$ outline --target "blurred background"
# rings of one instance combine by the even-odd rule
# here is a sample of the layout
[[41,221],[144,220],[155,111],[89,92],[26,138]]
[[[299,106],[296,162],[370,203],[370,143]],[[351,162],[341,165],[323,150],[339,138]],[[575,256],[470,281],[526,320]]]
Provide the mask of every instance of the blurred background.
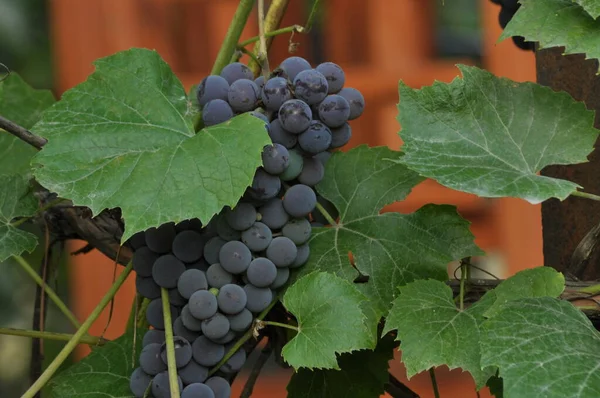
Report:
[[[326,61],[336,62],[345,69],[347,86],[358,88],[366,98],[365,113],[352,124],[354,134],[349,147],[365,143],[400,149],[402,142],[397,133],[401,127],[397,122],[398,81],[402,80],[414,88],[432,84],[436,80],[448,82],[458,75],[457,63],[475,65],[517,81],[535,81],[534,53],[520,50],[509,40],[497,44],[501,31],[498,21],[499,7],[488,0],[321,0],[317,21],[309,34],[293,36],[292,41],[300,44],[295,55],[303,56],[314,64]],[[93,70],[93,60],[132,47],[156,48],[188,88],[208,74],[236,7],[236,0],[0,0],[0,62],[19,74],[34,87],[52,89],[56,97],[84,80]],[[446,189],[429,180],[415,188],[406,201],[386,207],[386,211],[411,212],[428,202],[457,204],[460,213],[469,220],[477,242],[489,255],[479,260],[479,266],[502,279],[520,270],[542,264],[541,208],[516,199],[488,200]],[[49,281],[81,320],[85,319],[108,289],[118,271],[112,262],[95,252],[74,257],[67,254],[81,246],[75,243],[63,255],[55,254]],[[0,327],[32,328],[35,285],[10,261],[3,264],[0,282]],[[31,340],[20,337],[0,336],[0,397],[19,397],[29,384]],[[116,298],[110,317],[108,309],[93,327],[90,334],[114,338],[122,333],[133,300],[134,286],[132,277]],[[440,367],[436,372],[442,398],[477,397],[471,377],[458,370],[452,372]],[[255,389],[256,397],[286,397],[285,387],[292,371],[279,369],[274,363],[264,369]],[[433,396],[429,376],[423,373],[407,381],[399,359],[390,363],[394,374],[424,398]],[[282,26],[306,23],[313,0],[291,0]],[[271,66],[288,57],[290,35],[275,38],[270,55]],[[74,332],[51,303],[48,307],[47,331]],[[63,344],[45,342],[44,348],[46,364]],[[258,34],[255,12],[242,37],[248,38]],[[245,377],[243,373],[235,382],[233,396],[239,396]],[[27,258],[32,264],[41,265],[42,249]],[[81,347],[72,360],[80,358],[88,352]],[[450,264],[449,271],[451,275],[457,264]],[[481,271],[476,277],[487,277]]]

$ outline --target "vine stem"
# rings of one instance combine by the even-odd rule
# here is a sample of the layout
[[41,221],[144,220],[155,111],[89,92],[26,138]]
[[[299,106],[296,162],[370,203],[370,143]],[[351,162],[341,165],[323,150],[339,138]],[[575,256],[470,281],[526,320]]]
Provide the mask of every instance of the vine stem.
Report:
[[436,379],[435,372],[434,368],[433,367],[429,369],[429,372],[432,384],[434,395],[435,398],[440,398],[437,381]]
[[179,398],[180,396],[179,386],[177,376],[177,371],[175,355],[175,347],[174,347],[172,322],[168,292],[166,288],[161,288],[161,294],[162,306],[165,330],[166,349],[167,357],[167,363],[171,398]]
[[39,208],[38,209],[33,216],[24,217],[17,220],[11,223],[10,225],[14,227],[17,227],[33,217],[47,210],[64,201],[68,200],[63,198],[58,198],[53,201],[50,202]]
[[26,272],[42,289],[45,293],[54,303],[57,307],[74,326],[76,328],[80,328],[81,325],[73,313],[69,309],[66,305],[58,296],[44,281],[25,259],[19,255],[15,255],[14,258],[19,264]]
[[37,136],[30,131],[5,118],[0,115],[0,128],[13,135],[37,149],[40,150],[48,141],[44,138]]
[[[267,55],[272,42],[272,36],[267,36],[267,33],[278,29],[280,25],[290,0],[272,0],[268,10],[264,19],[264,30],[266,41],[266,51]],[[254,76],[258,76],[261,69],[261,64],[251,60],[248,65],[254,74]],[[258,55],[259,52],[259,46],[255,46],[253,52]]]
[[260,326],[273,326],[285,328],[299,332],[299,328],[293,325],[272,321],[259,321]]
[[576,190],[572,192],[571,195],[572,196],[580,197],[597,201],[600,201],[600,196],[598,195],[593,194],[579,191]]
[[460,264],[461,270],[460,286],[459,295],[459,308],[462,312],[464,309],[465,283],[469,276],[470,256],[460,261],[462,262]]
[[319,211],[332,226],[333,226],[337,225],[336,221],[333,218],[322,205],[318,202],[316,203],[316,207]]
[[115,282],[96,307],[85,321],[46,369],[43,373],[29,389],[23,394],[21,398],[33,398],[37,392],[39,392],[55,373],[72,352],[86,334],[91,326],[98,318],[104,309],[112,300],[117,292],[121,287],[131,272],[133,267],[131,261],[124,269]]
[[[282,34],[291,33],[304,33],[304,27],[300,25],[292,25],[286,27],[267,32],[263,33],[265,38],[271,38]],[[241,50],[243,48],[253,43],[258,42],[261,38],[260,34],[259,36],[255,36],[239,43],[237,47]]]
[[258,0],[258,22],[260,43],[259,50],[259,54],[258,58],[261,64],[261,69],[266,82],[268,78],[269,74],[269,67],[267,49],[267,44],[265,35],[265,31],[264,24],[265,26],[264,0]]
[[239,398],[248,398],[252,395],[254,387],[262,369],[268,360],[273,350],[269,341],[261,351],[260,355],[257,359],[247,380],[245,384],[242,392]]
[[[27,330],[11,328],[0,328],[0,335],[6,335],[26,337],[49,340],[64,341],[68,341],[74,336],[70,334],[32,330]],[[104,345],[108,340],[100,337],[92,336],[83,336],[78,342],[82,344],[95,345]]]

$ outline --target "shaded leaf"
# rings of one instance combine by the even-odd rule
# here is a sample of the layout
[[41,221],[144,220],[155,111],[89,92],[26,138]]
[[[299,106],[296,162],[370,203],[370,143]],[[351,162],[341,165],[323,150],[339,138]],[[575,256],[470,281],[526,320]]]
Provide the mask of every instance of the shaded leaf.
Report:
[[573,0],[583,7],[587,13],[595,19],[597,19],[600,14],[600,1],[596,0]]
[[0,191],[0,262],[4,261],[12,255],[19,255],[25,251],[31,253],[35,248],[37,244],[37,238],[34,234],[27,232],[15,227],[11,224],[16,217],[25,217],[34,215],[38,206],[36,199],[32,194],[30,185],[27,177],[22,175],[0,175],[0,185],[2,188]]

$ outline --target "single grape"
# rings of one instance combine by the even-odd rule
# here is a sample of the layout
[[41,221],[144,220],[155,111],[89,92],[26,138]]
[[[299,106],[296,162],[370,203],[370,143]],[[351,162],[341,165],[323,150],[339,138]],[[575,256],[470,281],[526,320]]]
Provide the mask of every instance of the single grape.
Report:
[[290,239],[286,237],[281,236],[273,239],[266,251],[266,255],[268,259],[272,261],[277,267],[287,267],[293,263],[297,255],[297,249],[295,244]]
[[145,238],[147,245],[149,249],[156,253],[162,254],[170,252],[174,238],[175,238],[176,232],[175,228],[173,223],[168,223],[162,225],[157,228],[153,227],[145,231]]
[[129,243],[129,244],[134,250],[135,251],[144,246],[146,246],[145,235],[143,231],[135,233],[127,242]]
[[224,122],[230,119],[235,115],[231,107],[226,101],[219,99],[214,99],[205,104],[202,110],[202,119],[206,127],[216,125]]
[[325,167],[321,161],[313,157],[314,158],[304,158],[304,165],[302,171],[298,177],[298,181],[302,184],[309,186],[315,186],[323,179],[325,171]]
[[162,361],[161,356],[161,348],[162,344],[152,343],[145,346],[142,350],[139,357],[140,366],[145,373],[153,376],[167,369],[167,365]]
[[[170,398],[171,395],[168,372],[164,371],[155,376],[152,382],[152,394],[154,398]],[[180,376],[177,377],[180,391],[183,389],[183,385]]]
[[223,68],[220,74],[223,78],[225,78],[230,85],[236,81],[240,79],[247,79],[254,80],[254,75],[251,69],[247,66],[239,62],[235,62],[230,64],[229,64]]
[[298,268],[305,264],[307,261],[309,257],[310,253],[310,247],[308,243],[299,246],[297,246],[297,256],[295,260],[289,267],[290,268]]
[[152,300],[160,297],[161,293],[160,288],[156,283],[152,277],[142,277],[138,275],[135,282],[136,284],[136,290],[141,296]]
[[324,100],[328,92],[328,83],[326,77],[318,71],[313,69],[304,70],[297,74],[293,81],[293,85],[295,97],[305,102],[309,105],[316,104]]
[[223,212],[218,215],[217,224],[217,231],[219,236],[226,241],[230,241],[239,240],[240,236],[241,236],[240,231],[236,230],[231,227],[227,221],[226,214],[227,213]]
[[187,264],[186,265],[186,270],[194,269],[202,271],[202,272],[206,272],[209,266],[208,262],[203,258],[193,263]]
[[228,381],[220,376],[214,376],[206,380],[205,384],[209,386],[213,391],[215,395],[215,398],[230,398],[231,394],[231,387]]
[[288,149],[292,148],[296,145],[297,141],[297,135],[291,133],[285,130],[281,124],[280,120],[276,117],[270,124],[268,128],[268,133],[273,143],[277,143],[282,145]]
[[292,99],[292,93],[288,85],[288,81],[284,78],[279,77],[275,77],[268,80],[264,86],[261,95],[261,99],[266,110],[272,112],[278,111],[282,104],[286,101]]
[[203,79],[200,83],[197,88],[197,99],[200,107],[202,107],[211,100],[216,99],[227,100],[227,95],[229,87],[229,83],[223,77],[216,75],[209,75]]
[[282,234],[286,237],[293,241],[297,245],[301,245],[307,242],[311,235],[312,228],[308,219],[304,218],[296,218],[290,220],[282,229]]
[[143,371],[141,367],[137,367],[133,372],[130,377],[130,389],[136,398],[143,398],[145,392],[150,385],[152,381],[152,377]]
[[326,79],[328,83],[328,94],[334,94],[339,92],[343,88],[345,81],[345,74],[340,66],[332,62],[325,62],[314,68],[323,75]]
[[253,198],[259,200],[267,200],[276,196],[279,192],[281,188],[281,181],[279,177],[268,174],[264,169],[260,168],[256,171],[252,184],[250,191],[249,191]]
[[289,152],[283,145],[275,143],[275,144],[268,145],[263,148],[262,157],[263,167],[266,172],[273,175],[278,175],[284,172],[284,170],[288,167],[289,163]]
[[331,145],[332,137],[330,129],[323,122],[314,119],[310,124],[308,129],[299,135],[298,140],[301,149],[310,154],[315,155],[328,149]]
[[243,232],[241,238],[243,243],[252,251],[257,252],[262,251],[266,249],[270,243],[272,239],[272,231],[268,226],[261,222],[255,222],[252,227]]
[[189,300],[188,307],[190,314],[197,319],[202,320],[209,318],[214,315],[217,311],[218,307],[217,300],[214,294],[207,290],[199,290],[192,295]]
[[219,344],[225,344],[229,343],[235,339],[236,339],[237,335],[237,334],[230,329],[226,335],[220,338],[216,339],[211,339],[211,341],[212,341]]
[[267,258],[259,257],[251,262],[246,274],[249,283],[257,287],[267,287],[273,283],[277,275],[277,268],[273,262]]
[[173,242],[172,247],[173,254],[182,261],[188,263],[192,263],[199,260],[202,256],[205,242],[201,234],[193,230],[186,230],[177,234]]
[[253,80],[243,79],[239,79],[230,85],[228,93],[228,101],[233,111],[239,113],[251,111],[256,107],[259,97],[260,92]]
[[230,227],[235,230],[239,231],[243,231],[251,227],[256,220],[257,214],[255,207],[248,203],[238,203],[233,209],[227,209],[225,212],[225,218]]
[[252,254],[249,248],[243,243],[239,241],[231,241],[224,244],[220,251],[219,256],[221,267],[231,274],[241,274],[246,270],[252,259]]
[[182,297],[189,299],[194,292],[201,290],[208,290],[208,284],[205,273],[197,269],[188,269],[181,275],[178,281],[177,287]]
[[207,225],[203,227],[201,232],[205,240],[208,240],[213,237],[217,236],[217,217],[212,217],[212,218]]
[[276,277],[272,284],[268,287],[271,289],[276,290],[282,287],[287,282],[289,278],[290,272],[289,268],[277,268],[277,272]]
[[[332,155],[332,153],[328,151],[323,151],[325,152],[321,152],[313,156],[313,158],[318,159],[323,165],[327,165],[326,164],[331,157]],[[332,142],[333,140],[333,135],[332,137]]]
[[215,398],[214,393],[211,388],[204,384],[200,383],[194,383],[185,387],[181,393],[180,398]]
[[203,226],[201,222],[198,218],[192,218],[194,219],[190,219],[184,220],[175,225],[175,230],[176,228],[177,233],[179,233],[183,231],[191,230],[195,231],[199,233],[203,232]]
[[185,264],[171,254],[167,254],[158,258],[155,262],[152,271],[152,276],[154,280],[159,286],[170,289],[176,287],[179,277],[186,269]]
[[297,56],[293,56],[284,60],[279,66],[285,73],[290,81],[293,81],[297,75],[301,72],[312,68],[309,62],[303,58]]
[[208,367],[202,366],[192,359],[187,365],[178,370],[178,374],[181,378],[184,385],[188,385],[194,383],[202,383],[207,380],[209,370]]
[[304,165],[304,159],[301,153],[298,149],[293,149],[289,151],[289,165],[279,177],[283,181],[290,181],[296,179],[301,173],[303,169]]
[[330,129],[332,137],[332,140],[330,145],[330,149],[333,149],[341,147],[347,144],[351,138],[352,132],[350,125],[348,123],[344,123],[343,125],[337,128]]
[[313,189],[306,185],[302,184],[298,184],[291,187],[287,190],[283,199],[283,205],[285,210],[293,217],[299,218],[307,216],[315,207],[317,202],[316,195],[313,190]]
[[265,77],[266,76],[262,75],[260,76],[254,80],[254,82],[257,86],[259,88],[259,92],[262,92],[263,88],[265,84]]
[[198,319],[193,316],[189,310],[189,303],[182,308],[180,316],[183,325],[187,329],[193,332],[201,332],[201,324],[202,320]]
[[[153,299],[149,304],[146,311],[146,318],[149,325],[157,329],[164,330],[164,319],[161,299]],[[172,319],[174,319],[178,316],[178,312],[176,308],[172,305],[170,305],[170,310]]]
[[265,204],[258,209],[258,211],[261,215],[261,222],[266,225],[273,230],[282,228],[289,219],[289,216],[283,207],[283,203],[281,199],[277,198],[272,198]]
[[346,99],[350,106],[350,114],[348,120],[353,120],[359,117],[363,112],[365,105],[365,101],[363,95],[357,89],[353,88],[343,88],[338,94]]
[[181,307],[188,303],[186,298],[185,298],[179,293],[178,288],[173,288],[168,290],[168,294],[169,300],[170,303],[176,306]]
[[[174,335],[179,336],[185,339],[189,342],[192,342],[202,334],[198,331],[193,331],[187,328],[183,323],[182,317],[181,315],[176,318],[173,324],[173,331]],[[184,382],[185,384],[185,379]]]
[[226,316],[218,312],[209,318],[204,320],[202,324],[202,331],[204,335],[208,338],[212,340],[221,338],[225,336],[230,330],[230,326],[229,321]]
[[240,312],[245,308],[247,299],[245,292],[239,285],[233,284],[227,284],[219,289],[218,297],[217,295],[218,306],[221,312],[225,314],[236,314]]
[[326,97],[319,105],[319,118],[324,124],[331,128],[335,128],[340,127],[349,120],[350,112],[350,103],[342,96],[337,94],[333,94]]
[[210,367],[214,366],[222,359],[225,354],[225,350],[224,345],[218,344],[211,341],[205,336],[201,336],[196,339],[192,345],[193,359],[199,364],[203,366]]
[[257,110],[253,110],[255,111],[251,111],[250,114],[251,115],[262,120],[266,123],[270,123],[270,122],[267,116],[263,113]]
[[153,343],[157,343],[162,344],[165,340],[165,332],[161,330],[154,329],[150,329],[145,333],[142,341],[142,345],[143,347],[149,344]]
[[161,255],[150,250],[147,246],[143,246],[138,249],[134,251],[132,260],[133,264],[133,268],[136,272],[138,276],[144,277],[148,277],[152,275],[152,268],[154,263],[159,256]]
[[268,288],[261,288],[254,286],[250,284],[244,286],[248,300],[246,304],[246,308],[252,312],[257,313],[262,311],[267,308],[270,303],[273,299],[273,295],[272,291]]
[[283,128],[287,131],[294,134],[300,134],[308,128],[312,118],[312,112],[309,106],[303,101],[296,99],[292,99],[283,103],[278,112],[278,117]]
[[[189,341],[184,338],[180,336],[173,336],[173,342],[174,346],[176,367],[180,368],[186,365],[191,361],[192,357],[192,349]],[[169,364],[167,363],[167,355],[166,342],[162,344],[160,350],[160,354],[161,358],[165,365]]]
[[[246,361],[247,357],[246,353],[244,349],[238,349],[227,361],[226,363],[222,365],[219,369],[222,372],[226,374],[231,374],[237,372],[242,368]],[[227,352],[229,347],[226,347]]]
[[216,236],[208,240],[204,248],[204,258],[208,264],[213,264],[218,262],[218,258],[220,249],[227,241],[220,237]]
[[216,288],[220,288],[226,284],[234,282],[234,276],[230,273],[225,270],[219,263],[215,263],[209,267],[206,273],[207,280],[210,287]]
[[253,316],[251,312],[245,307],[241,312],[233,315],[226,315],[230,323],[230,327],[231,331],[240,333],[246,331],[252,324],[253,320]]

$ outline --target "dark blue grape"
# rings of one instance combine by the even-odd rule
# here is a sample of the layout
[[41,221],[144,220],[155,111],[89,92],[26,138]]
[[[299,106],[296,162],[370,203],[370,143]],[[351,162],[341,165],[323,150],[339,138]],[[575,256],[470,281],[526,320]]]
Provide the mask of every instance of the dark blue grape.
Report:
[[174,239],[176,234],[176,230],[173,223],[167,223],[162,225],[157,228],[153,227],[145,231],[145,238],[147,246],[149,249],[156,253],[162,254],[170,252],[172,245]]
[[247,112],[253,110],[256,106],[259,98],[260,92],[254,81],[246,79],[239,79],[230,85],[228,93],[228,101],[234,112]]
[[[245,363],[247,358],[246,353],[243,349],[238,349],[227,361],[226,363],[222,365],[219,369],[222,372],[226,374],[231,374],[237,372],[242,368]],[[226,347],[226,351],[227,350],[232,347]]]
[[131,247],[135,250],[137,250],[142,247],[146,245],[145,237],[145,233],[142,231],[136,233],[127,241]]
[[345,81],[345,74],[340,66],[332,62],[325,62],[314,68],[326,77],[328,84],[328,94],[334,94],[339,92],[343,88]]
[[283,181],[290,181],[296,179],[301,173],[303,169],[304,165],[304,159],[300,151],[296,149],[289,150],[289,163],[287,168],[278,177]]
[[147,374],[153,376],[167,369],[167,365],[162,361],[161,356],[161,348],[162,344],[152,343],[145,346],[142,350],[140,354],[139,360],[141,369]]
[[311,235],[312,228],[308,219],[304,218],[294,218],[289,221],[282,229],[282,234],[286,237],[293,241],[297,245],[301,245],[307,242]]
[[273,230],[282,228],[289,219],[289,216],[283,207],[281,199],[277,198],[273,198],[261,207],[258,210],[261,215],[261,222],[266,225]]
[[170,289],[176,287],[179,278],[186,270],[185,264],[171,254],[167,254],[158,258],[153,265],[152,274],[153,279],[159,286]]
[[351,138],[352,132],[350,125],[348,123],[344,123],[341,127],[335,128],[330,129],[332,136],[332,141],[329,149],[333,149],[341,147],[347,144]]
[[199,232],[192,230],[185,230],[177,234],[173,242],[172,249],[174,255],[182,261],[188,263],[192,263],[198,261],[202,256],[205,242],[202,236]]
[[290,81],[293,81],[298,74],[304,70],[307,70],[312,68],[309,62],[303,58],[297,56],[293,56],[286,59],[281,63],[279,67],[284,71]]
[[152,275],[152,268],[155,262],[160,256],[160,254],[154,252],[147,247],[146,246],[142,246],[134,252],[132,260],[133,264],[133,268],[136,272],[138,276],[144,277],[148,277]]
[[305,102],[309,105],[316,104],[324,100],[328,92],[328,82],[324,75],[313,69],[305,70],[297,74],[293,81],[295,97]]
[[189,299],[194,292],[201,290],[208,290],[208,285],[205,273],[197,269],[188,269],[181,275],[178,281],[177,287],[182,297]]
[[210,239],[206,244],[204,248],[204,258],[208,264],[213,264],[218,262],[219,252],[221,248],[227,241],[220,237],[216,236]]
[[[173,331],[174,335],[179,336],[185,339],[189,342],[192,342],[202,334],[198,331],[193,331],[189,329],[183,324],[183,320],[181,315],[176,318],[173,324]],[[185,379],[184,382],[185,384]]]
[[[186,365],[191,361],[192,357],[192,349],[189,341],[184,338],[180,336],[174,336],[173,339],[175,357],[176,367],[180,368]],[[168,365],[167,355],[166,342],[162,344],[160,354],[161,358],[165,365]]]
[[268,259],[272,261],[277,267],[287,267],[292,264],[297,256],[297,248],[295,244],[289,238],[285,237],[275,237],[272,241],[266,251],[266,255]]
[[307,153],[314,155],[327,150],[331,146],[332,137],[330,129],[323,122],[316,120],[310,122],[309,128],[299,135],[298,140],[300,147]]
[[215,398],[214,393],[211,388],[204,384],[200,383],[194,383],[185,387],[181,393],[180,398]]
[[270,285],[270,289],[276,290],[280,288],[285,285],[289,278],[290,272],[289,268],[285,267],[286,268],[277,268],[277,272],[276,277],[272,284]]
[[200,107],[202,107],[211,100],[216,99],[227,100],[229,85],[226,79],[220,76],[216,75],[211,75],[204,78],[199,85],[197,89],[197,97]]
[[267,308],[270,303],[273,299],[272,291],[268,288],[259,288],[252,285],[248,284],[243,287],[246,292],[247,298],[246,308],[251,312],[258,313],[262,311]]
[[150,385],[152,380],[152,377],[146,373],[139,367],[134,370],[130,378],[130,389],[136,398],[143,398],[145,392]]
[[188,309],[191,315],[197,319],[204,320],[213,316],[217,312],[218,308],[217,300],[214,294],[209,291],[205,290],[201,290],[194,293],[190,298],[188,306]]
[[202,324],[202,329],[203,335],[212,340],[219,339],[225,336],[229,332],[230,328],[229,321],[226,316],[218,312],[209,318],[204,320]]
[[250,195],[255,199],[260,200],[267,200],[276,196],[279,192],[281,188],[281,180],[276,176],[267,173],[264,169],[260,168],[256,171],[251,188],[249,188]]
[[308,243],[299,246],[297,246],[297,256],[295,260],[289,267],[290,268],[298,268],[305,264],[307,261],[309,257],[310,253],[310,247]]
[[304,165],[301,173],[298,177],[298,181],[302,184],[309,186],[315,186],[323,179],[325,171],[325,167],[321,161],[315,158],[304,158]]
[[259,92],[262,92],[265,82],[265,77],[266,76],[262,75],[260,76],[254,80],[254,82],[257,86],[259,88]]
[[243,231],[251,227],[256,220],[257,214],[256,209],[251,204],[242,202],[237,204],[233,209],[227,209],[225,212],[225,218],[230,227],[238,231]]
[[[152,395],[156,398],[170,398],[171,395],[168,372],[164,371],[156,375],[152,381]],[[184,388],[180,377],[178,375],[178,382],[180,391]]]
[[[153,299],[149,304],[146,311],[146,319],[149,325],[157,329],[164,330],[164,317],[163,312],[162,303],[161,299]],[[174,319],[178,316],[178,312],[176,308],[172,305],[170,305],[170,310],[172,319]]]
[[249,248],[243,243],[239,241],[229,241],[220,249],[219,258],[221,267],[231,274],[241,274],[246,270],[252,259],[252,254]]
[[154,329],[150,329],[145,333],[142,341],[142,345],[143,347],[149,344],[153,343],[157,343],[162,344],[165,340],[165,332],[161,330]]
[[282,104],[288,100],[292,99],[292,93],[288,85],[288,81],[286,79],[279,77],[275,77],[268,80],[264,86],[261,95],[261,99],[266,110],[272,112],[278,111]]
[[299,134],[306,130],[309,126],[312,119],[312,112],[309,106],[303,101],[296,99],[292,99],[285,102],[280,108],[278,113],[278,117],[284,129],[290,133]]
[[365,101],[363,95],[357,89],[353,88],[343,88],[338,94],[346,99],[350,106],[350,114],[348,120],[353,120],[359,117],[363,112],[365,105]]
[[325,152],[321,152],[313,156],[313,158],[318,159],[323,165],[327,165],[326,164],[332,155],[332,153],[328,151],[323,151]]
[[228,381],[221,377],[217,376],[213,376],[204,383],[209,386],[213,391],[215,395],[215,398],[230,398],[231,394],[231,387]]
[[239,62],[234,62],[224,67],[220,74],[224,78],[225,78],[230,85],[236,81],[240,79],[247,79],[252,80],[254,79],[254,75],[251,69],[247,66]]
[[178,374],[181,378],[184,385],[188,385],[194,383],[202,383],[207,380],[209,370],[208,367],[202,366],[192,359],[187,365],[178,370]]
[[289,153],[287,149],[282,145],[277,143],[273,143],[275,144],[265,146],[263,149],[262,156],[263,167],[266,172],[273,175],[278,175],[284,172],[289,164]]
[[259,257],[252,261],[248,267],[246,275],[249,283],[257,287],[267,287],[273,283],[277,275],[277,268],[273,262],[267,258]]
[[183,326],[187,329],[193,332],[201,332],[201,322],[203,321],[196,318],[190,313],[189,308],[189,304],[182,308],[180,316]]
[[220,288],[226,284],[234,282],[234,276],[230,273],[225,270],[219,263],[215,263],[209,267],[206,273],[207,280],[210,286],[214,288]]
[[202,234],[203,230],[203,226],[204,227],[201,222],[198,218],[192,218],[194,219],[190,219],[184,220],[175,225],[175,230],[176,228],[177,233],[179,233],[183,231],[192,230]]
[[252,324],[253,320],[253,316],[251,312],[247,309],[243,309],[242,311],[234,315],[226,315],[230,323],[230,327],[231,331],[240,333],[246,331]]
[[138,275],[135,282],[136,284],[136,290],[141,296],[152,300],[160,297],[161,293],[160,288],[156,283],[152,277],[142,277]]
[[225,350],[224,345],[219,344],[215,343],[210,340],[205,336],[201,336],[196,339],[192,345],[193,359],[199,364],[203,366],[210,367],[215,365],[223,358],[225,354]]
[[342,95],[334,94],[326,97],[319,105],[318,111],[320,120],[326,125],[331,128],[335,128],[340,127],[349,120],[350,112],[350,104]]
[[296,145],[297,141],[297,135],[291,133],[285,130],[281,124],[280,120],[277,118],[270,123],[268,130],[269,135],[273,143],[281,144],[288,149],[292,148]]
[[233,284],[227,284],[220,288],[217,298],[219,308],[222,313],[227,314],[236,314],[240,312],[245,308],[247,299],[245,292],[239,285]]
[[270,243],[272,239],[272,232],[270,228],[265,224],[261,222],[256,222],[250,228],[243,232],[241,237],[242,241],[251,251],[258,252],[266,249]]
[[250,112],[251,115],[262,120],[266,123],[269,123],[269,120],[267,116],[263,113],[257,110],[255,110]]
[[181,307],[187,304],[187,299],[182,296],[179,292],[177,288],[173,288],[168,290],[168,294],[169,300],[170,303],[176,306]]
[[235,115],[231,107],[226,101],[219,99],[214,99],[205,104],[202,110],[202,117],[204,125],[208,127],[222,123],[230,119]]
[[231,227],[227,220],[226,214],[227,213],[223,212],[218,215],[217,224],[217,230],[219,237],[227,241],[231,241],[238,240],[242,234],[237,230]]
[[315,207],[317,202],[316,195],[313,190],[309,186],[302,184],[298,184],[291,187],[286,192],[283,201],[284,209],[293,217],[299,218],[307,216]]

